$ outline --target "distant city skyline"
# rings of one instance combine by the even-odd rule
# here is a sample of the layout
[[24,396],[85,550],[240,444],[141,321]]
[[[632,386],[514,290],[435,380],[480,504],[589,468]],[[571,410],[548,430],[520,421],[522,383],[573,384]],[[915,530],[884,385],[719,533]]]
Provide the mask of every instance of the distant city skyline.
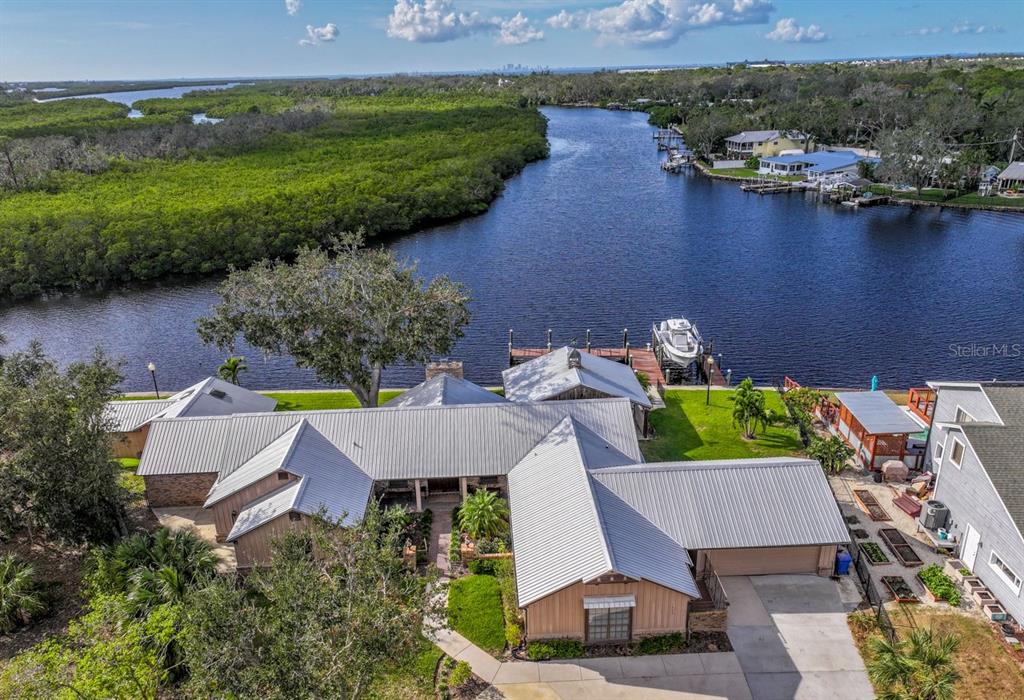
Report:
[[706,65],[767,59],[791,62],[950,54],[1024,52],[1024,1],[998,0],[971,2],[866,0],[855,4],[806,0],[347,0],[175,0],[160,2],[109,0],[0,0],[0,81],[181,79],[211,77],[270,77],[407,73],[468,72],[514,66],[551,69],[650,66]]

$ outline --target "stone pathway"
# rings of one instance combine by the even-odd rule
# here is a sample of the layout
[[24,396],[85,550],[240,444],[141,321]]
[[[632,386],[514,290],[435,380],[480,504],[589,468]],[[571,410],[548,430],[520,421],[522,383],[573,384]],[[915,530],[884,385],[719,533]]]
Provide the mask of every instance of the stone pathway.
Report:
[[468,662],[476,675],[495,686],[508,699],[568,699],[583,698],[683,700],[718,698],[749,700],[751,695],[736,655],[730,652],[596,658],[567,661],[530,662],[526,661],[499,661],[456,632],[448,629],[441,629],[429,636],[440,648],[455,659]]
[[448,577],[450,573],[449,550],[451,538],[452,520],[452,507],[440,503],[438,508],[432,508],[433,517],[430,540],[428,547],[428,560],[436,564],[441,573],[442,577]]

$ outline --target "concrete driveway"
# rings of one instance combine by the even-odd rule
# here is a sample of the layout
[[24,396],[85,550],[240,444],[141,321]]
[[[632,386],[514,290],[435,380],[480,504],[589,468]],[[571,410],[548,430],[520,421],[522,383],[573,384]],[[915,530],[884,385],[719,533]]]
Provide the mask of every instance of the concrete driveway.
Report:
[[870,700],[874,695],[865,668],[846,623],[847,607],[841,598],[839,584],[829,579],[812,575],[724,576],[722,582],[729,600],[728,634],[754,700],[776,700],[834,698],[838,700]]

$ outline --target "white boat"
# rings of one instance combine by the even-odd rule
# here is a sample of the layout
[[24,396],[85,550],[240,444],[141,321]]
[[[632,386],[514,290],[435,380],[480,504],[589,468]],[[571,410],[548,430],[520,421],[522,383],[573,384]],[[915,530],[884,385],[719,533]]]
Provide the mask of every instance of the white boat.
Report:
[[662,360],[676,363],[685,366],[694,361],[702,351],[702,339],[696,326],[684,318],[666,320],[653,326],[652,331],[655,342],[655,346],[662,354]]

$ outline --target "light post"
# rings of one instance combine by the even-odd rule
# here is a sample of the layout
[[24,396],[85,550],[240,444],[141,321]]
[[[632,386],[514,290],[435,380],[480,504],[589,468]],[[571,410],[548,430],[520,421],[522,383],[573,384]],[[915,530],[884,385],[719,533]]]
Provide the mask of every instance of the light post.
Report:
[[715,364],[713,356],[708,355],[706,359],[707,390],[706,405],[710,406],[710,397],[712,381],[712,377],[714,369],[714,364]]
[[158,399],[160,398],[159,391],[156,378],[156,365],[152,361],[148,363],[148,369],[151,375],[153,382],[156,398]]

